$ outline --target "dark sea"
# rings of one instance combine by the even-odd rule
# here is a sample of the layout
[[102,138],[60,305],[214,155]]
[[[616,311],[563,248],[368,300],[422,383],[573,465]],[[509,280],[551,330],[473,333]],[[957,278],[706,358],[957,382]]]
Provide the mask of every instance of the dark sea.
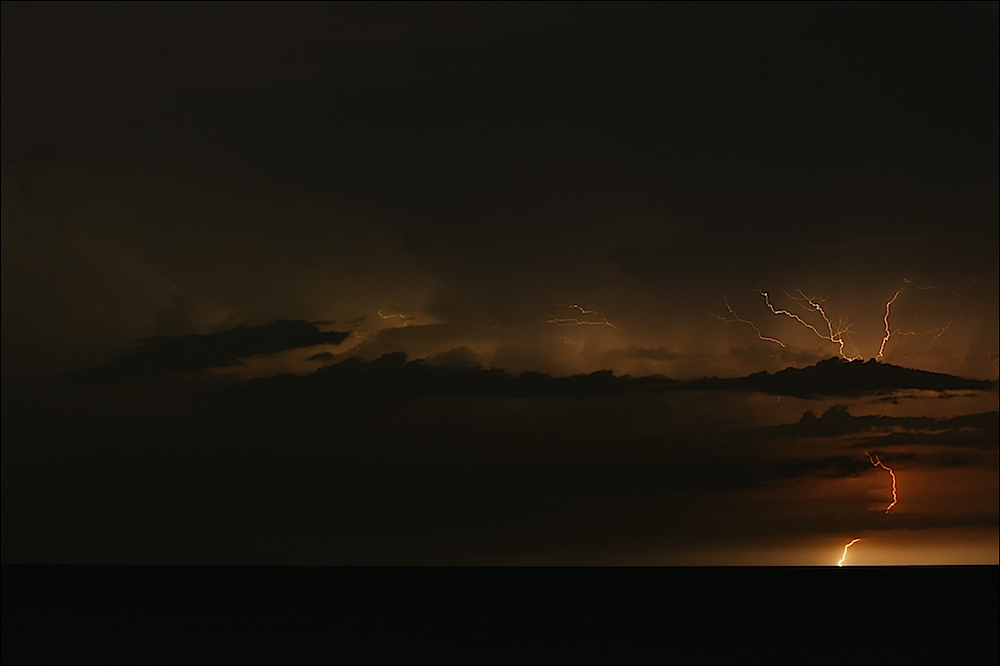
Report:
[[1000,663],[1000,568],[993,566],[951,567],[737,568],[464,568],[71,566],[4,565],[2,569],[2,663],[805,663]]

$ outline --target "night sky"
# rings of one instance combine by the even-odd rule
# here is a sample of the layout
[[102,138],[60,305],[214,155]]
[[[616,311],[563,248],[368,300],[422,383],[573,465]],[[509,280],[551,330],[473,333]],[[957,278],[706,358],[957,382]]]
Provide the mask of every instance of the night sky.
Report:
[[853,538],[846,564],[998,563],[1000,436],[997,387],[1000,244],[1000,71],[997,3],[899,4],[227,4],[221,5],[4,3],[2,11],[2,555],[7,563],[304,564],[835,565]]

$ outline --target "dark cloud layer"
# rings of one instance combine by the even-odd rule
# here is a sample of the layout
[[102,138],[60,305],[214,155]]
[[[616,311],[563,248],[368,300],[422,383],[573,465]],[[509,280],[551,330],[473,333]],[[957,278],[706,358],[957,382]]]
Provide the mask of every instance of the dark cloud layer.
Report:
[[886,435],[876,440],[888,443],[899,443],[926,440],[936,442],[941,439],[952,440],[958,438],[962,443],[955,442],[956,446],[976,446],[967,439],[980,440],[984,443],[989,442],[992,449],[1000,446],[997,436],[1000,429],[1000,412],[992,412],[964,415],[947,418],[937,418],[916,416],[852,415],[844,405],[834,405],[818,418],[812,411],[805,412],[798,423],[770,427],[759,431],[770,436],[793,437],[837,437],[868,432],[877,432]]
[[[209,379],[194,373],[175,383],[154,377],[142,380],[75,383],[42,399],[4,400],[4,552],[13,560],[78,561],[404,564],[608,562],[606,554],[658,549],[669,562],[695,562],[688,549],[717,548],[733,557],[753,542],[776,544],[820,537],[835,552],[844,534],[939,528],[988,529],[995,523],[995,505],[978,501],[957,507],[947,500],[929,512],[911,508],[926,491],[911,479],[940,470],[971,475],[977,489],[994,473],[996,448],[981,445],[996,434],[996,413],[939,418],[920,416],[852,416],[855,403],[772,427],[748,429],[775,400],[744,391],[684,390],[684,384],[663,378],[616,377],[610,373],[564,377],[467,367],[460,352],[437,366],[393,354],[368,362],[351,358],[308,374],[208,383],[211,390],[190,395],[188,386]],[[902,475],[901,516],[884,516],[888,480],[856,446],[886,432],[974,434],[979,438],[947,459],[926,448],[910,452],[880,441],[873,446]],[[123,419],[109,398],[126,393],[140,404],[163,399],[165,390],[180,407],[145,413],[127,408]]]
[[995,390],[996,382],[966,379],[945,374],[911,369],[874,361],[847,361],[834,357],[805,368],[788,368],[772,374],[763,372],[742,378],[726,379],[707,379],[686,383],[685,388],[693,390],[729,390],[762,392],[774,395],[786,395],[804,398],[814,398],[824,396],[858,396],[866,394],[889,393],[902,389],[919,389],[935,391],[962,390]]
[[268,400],[382,400],[425,396],[536,397],[592,397],[672,391],[738,391],[811,398],[823,396],[856,396],[893,392],[903,389],[938,391],[995,389],[995,383],[909,369],[872,362],[848,362],[834,358],[803,369],[788,369],[774,374],[762,373],[735,379],[705,379],[682,383],[662,376],[636,377],[618,377],[609,371],[566,377],[556,377],[538,372],[508,373],[501,369],[431,365],[418,360],[408,360],[405,354],[396,352],[368,362],[352,358],[325,367],[309,375],[287,375],[253,380],[239,390],[241,394]]
[[611,396],[642,391],[674,383],[666,378],[617,378],[610,371],[560,378],[537,372],[526,372],[516,375],[497,369],[429,365],[421,361],[409,361],[405,354],[396,352],[369,362],[351,358],[323,368],[309,375],[300,376],[288,375],[252,380],[238,389],[239,395],[264,400],[312,401],[343,400],[377,401],[430,396],[464,396],[510,398]]
[[118,380],[152,378],[175,372],[189,373],[208,368],[237,364],[239,359],[261,354],[272,354],[287,350],[323,344],[339,345],[349,334],[335,331],[321,332],[315,323],[279,320],[264,326],[251,327],[243,326],[215,333],[202,335],[164,336],[142,340],[140,346],[130,353],[116,357],[96,368],[78,374],[82,377],[94,380]]

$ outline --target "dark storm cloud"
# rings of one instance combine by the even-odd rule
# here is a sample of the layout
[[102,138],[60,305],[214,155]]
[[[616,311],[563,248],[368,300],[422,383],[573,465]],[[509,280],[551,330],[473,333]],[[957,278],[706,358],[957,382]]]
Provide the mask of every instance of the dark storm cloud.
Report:
[[[849,209],[864,207],[857,169],[884,181],[891,165],[919,178],[921,168],[942,162],[974,174],[966,157],[995,172],[995,101],[990,90],[968,83],[994,75],[993,37],[973,10],[855,8],[852,12],[807,8],[692,9],[530,8],[508,11],[479,6],[451,11],[434,8],[364,12],[342,8],[207,10],[200,13],[139,7],[53,11],[5,7],[5,25],[22,27],[5,36],[5,86],[12,91],[4,113],[36,131],[18,141],[51,143],[32,112],[43,98],[45,114],[80,122],[80,114],[91,115],[87,137],[125,143],[115,113],[124,101],[163,120],[158,129],[142,124],[127,129],[157,150],[177,135],[251,158],[283,181],[303,182],[404,207],[412,215],[405,222],[422,254],[445,242],[447,251],[505,252],[517,249],[509,227],[529,232],[543,219],[549,248],[555,231],[575,232],[585,243],[603,223],[587,210],[611,213],[633,199],[633,209],[683,220],[678,241],[665,246],[621,238],[614,262],[663,278],[681,274],[697,262],[677,248],[708,247],[745,263],[778,258],[793,238],[825,239],[822,224],[801,229],[801,220],[830,175],[851,201],[821,202]],[[783,194],[807,191],[782,211],[773,206],[775,190]],[[493,210],[501,218],[470,233],[467,220],[487,218]],[[128,59],[110,45],[125,37],[133,41]],[[29,68],[18,55],[43,49]],[[753,238],[756,229],[771,231],[768,244]],[[74,114],[58,111],[72,99]],[[73,143],[88,140],[68,132]]]
[[[745,395],[680,392],[644,396],[641,381],[607,375],[555,378],[536,373],[520,376],[474,368],[436,367],[394,355],[371,362],[347,361],[305,376],[246,381],[219,400],[201,401],[201,409],[120,419],[113,413],[87,413],[85,420],[47,413],[36,421],[4,412],[4,507],[9,553],[24,543],[124,559],[219,558],[229,562],[424,563],[516,562],[520,552],[585,552],[607,547],[628,549],[652,539],[673,550],[693,539],[794,536],[934,526],[990,525],[996,508],[975,506],[951,522],[948,515],[883,516],[878,505],[886,488],[861,451],[796,445],[792,456],[730,428],[708,435],[703,422],[691,433],[682,423],[694,404],[695,420],[722,422],[739,409]],[[798,488],[856,477],[870,483],[799,513]],[[81,392],[114,388],[160,396],[156,383],[115,384],[72,386]],[[891,459],[924,464],[927,458],[903,454]],[[955,426],[972,427],[978,420],[954,421]]]
[[208,368],[237,364],[240,359],[259,354],[271,354],[292,349],[308,347],[321,344],[340,344],[349,334],[335,331],[321,332],[314,322],[280,320],[264,326],[251,327],[243,326],[212,334],[156,337],[141,341],[141,345],[129,354],[119,356],[96,368],[78,373],[82,377],[94,380],[119,380],[152,378],[175,372],[189,373]]
[[629,345],[628,347],[609,350],[596,355],[597,359],[608,364],[614,364],[621,361],[645,360],[660,361],[671,361],[679,358],[683,355],[675,350],[665,347],[644,347],[637,345]]
[[805,368],[788,368],[772,374],[763,372],[740,378],[726,379],[710,378],[686,383],[685,388],[692,390],[719,390],[748,391],[805,398],[816,398],[824,396],[851,396],[856,397],[868,394],[887,393],[902,389],[919,389],[935,391],[962,390],[990,390],[996,388],[996,382],[966,379],[945,374],[910,369],[873,361],[864,362],[856,361],[850,362],[834,357]]
[[453,348],[449,350],[432,356],[427,358],[426,362],[431,365],[450,367],[463,367],[470,368],[480,366],[478,355],[466,346],[462,346]]
[[[364,361],[355,357],[322,368],[309,375],[287,375],[253,380],[233,389],[240,396],[290,401],[342,399],[359,400],[401,399],[422,396],[541,397],[592,397],[676,391],[724,391],[753,392],[801,397],[830,396],[855,396],[915,388],[937,391],[964,389],[988,390],[996,384],[874,363],[848,362],[831,359],[801,370],[789,369],[773,374],[761,373],[737,379],[706,379],[682,383],[662,376],[635,377],[614,375],[610,370],[561,378],[539,372],[510,373],[498,368],[486,369],[473,365],[476,357],[468,351],[452,351],[430,363],[410,359],[402,352],[386,354],[373,361]],[[828,432],[827,423],[839,423],[844,417],[835,408],[819,420]]]
[[1000,417],[996,411],[988,414],[977,415],[977,421],[985,422],[979,427],[956,428],[930,432],[894,432],[864,440],[856,444],[857,448],[873,449],[877,447],[926,445],[924,446],[941,446],[990,450],[997,450],[1000,446]]
[[[284,401],[375,400],[400,399],[427,396],[463,396],[529,398],[540,397],[592,397],[620,395],[656,389],[674,383],[664,378],[618,378],[609,371],[566,377],[557,377],[537,372],[524,372],[513,376],[501,369],[486,369],[449,363],[446,356],[444,365],[432,365],[419,360],[409,361],[404,353],[395,352],[368,362],[352,358],[321,368],[312,374],[295,376],[288,375],[252,380],[241,386],[230,389],[231,394],[245,398]],[[456,357],[463,361],[467,359],[467,355],[458,353]]]
[[833,405],[820,418],[810,411],[806,411],[798,423],[759,429],[755,431],[771,436],[796,438],[807,437],[836,437],[874,431],[917,437],[928,437],[942,435],[970,434],[981,432],[993,439],[1000,428],[1000,412],[991,412],[944,418],[876,415],[853,416],[845,405]]
[[[691,490],[708,492],[751,489],[782,485],[793,480],[820,478],[829,479],[858,477],[871,472],[872,466],[865,456],[838,455],[809,458],[768,458],[713,451],[710,442],[692,443],[688,451],[673,451],[669,461],[658,461],[639,464],[616,460],[597,462],[572,461],[557,465],[532,465],[515,469],[503,468],[487,473],[493,483],[504,486],[520,486],[526,488],[572,488],[577,490],[626,491]],[[607,446],[615,446],[626,449],[651,445],[663,448],[665,444],[662,437],[650,442],[631,440],[614,443],[595,438],[587,444],[595,449]],[[895,456],[893,461],[914,459],[912,455]]]
[[[844,405],[833,405],[820,417],[807,410],[798,423],[749,430],[744,433],[752,440],[796,439],[807,438],[839,438],[848,437],[854,442],[853,448],[876,453],[881,449],[897,446],[939,446],[986,450],[997,450],[1000,446],[1000,412],[989,412],[942,418],[924,417],[875,415],[853,416]],[[966,458],[950,463],[941,458],[936,465],[966,464]],[[897,460],[900,454],[893,454]]]
[[488,334],[484,328],[458,324],[426,324],[401,326],[386,328],[369,333],[352,349],[352,353],[367,359],[375,358],[389,351],[398,351],[402,350],[415,357],[420,357],[445,352],[451,349],[467,346],[459,343],[489,340]]
[[948,529],[973,528],[995,529],[1000,516],[1000,512],[980,506],[972,508],[967,514],[956,516],[949,514],[930,514],[921,516],[910,514],[894,515],[891,521],[884,520],[884,516],[872,512],[859,521],[856,527],[867,531],[880,532],[895,530],[918,530],[940,528]]

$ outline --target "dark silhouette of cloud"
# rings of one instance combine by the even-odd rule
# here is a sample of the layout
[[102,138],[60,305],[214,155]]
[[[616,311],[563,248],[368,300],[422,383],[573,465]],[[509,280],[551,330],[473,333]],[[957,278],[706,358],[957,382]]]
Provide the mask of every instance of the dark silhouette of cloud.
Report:
[[556,377],[538,372],[526,372],[514,375],[499,369],[488,369],[458,365],[433,365],[417,360],[409,361],[403,352],[393,352],[368,363],[353,357],[336,364],[324,367],[309,375],[298,376],[286,375],[252,380],[245,385],[231,389],[236,394],[276,400],[330,400],[398,399],[425,396],[529,397],[586,397],[609,396],[658,389],[677,383],[663,377],[616,377],[610,370],[566,377]]
[[996,411],[945,418],[876,415],[852,416],[845,405],[833,405],[820,418],[810,411],[806,411],[798,423],[756,429],[753,433],[771,438],[840,437],[867,433],[872,435],[859,441],[855,447],[869,449],[879,446],[930,444],[981,449],[997,449],[1000,445],[1000,413]]
[[[996,382],[979,381],[876,363],[852,363],[831,359],[805,369],[790,368],[773,374],[761,373],[734,379],[707,378],[690,382],[681,382],[662,376],[615,376],[610,370],[559,378],[539,371],[514,374],[496,368],[486,369],[473,365],[471,355],[454,353],[467,363],[440,363],[449,359],[435,357],[432,363],[408,359],[403,352],[394,352],[366,362],[355,357],[324,367],[309,375],[299,376],[286,375],[253,380],[237,390],[276,400],[341,399],[353,400],[376,399],[396,399],[421,396],[539,397],[590,397],[683,390],[706,391],[746,391],[802,397],[832,396],[853,396],[915,388],[940,391],[966,389],[991,389]],[[824,416],[823,427],[829,432],[840,416],[836,412]],[[857,427],[852,420],[846,430]]]
[[258,354],[271,354],[292,349],[308,347],[321,344],[339,344],[347,337],[348,333],[335,331],[321,332],[315,323],[293,320],[279,320],[263,326],[249,327],[243,326],[215,333],[202,335],[194,334],[174,337],[164,336],[143,340],[141,346],[129,353],[112,359],[99,367],[78,374],[85,378],[95,380],[119,380],[152,378],[176,372],[189,373],[208,368],[238,364],[239,359]]
[[466,346],[462,346],[453,348],[445,352],[440,353],[428,358],[427,362],[432,365],[461,368],[472,368],[481,366],[477,354]]
[[1000,446],[1000,413],[993,412],[974,416],[991,421],[978,429],[951,429],[933,432],[919,431],[892,432],[888,434],[865,439],[857,444],[857,448],[871,449],[877,446],[884,447],[898,445],[935,445],[962,448],[971,448],[987,450],[997,450]]
[[903,389],[916,389],[937,391],[960,390],[988,390],[996,388],[997,382],[966,379],[945,374],[905,368],[872,360],[865,362],[858,361],[850,362],[834,357],[805,368],[789,368],[773,373],[762,372],[739,378],[708,378],[686,383],[684,387],[690,390],[719,390],[748,391],[805,398],[817,398],[827,396],[844,396],[857,397],[868,394],[885,393]]

